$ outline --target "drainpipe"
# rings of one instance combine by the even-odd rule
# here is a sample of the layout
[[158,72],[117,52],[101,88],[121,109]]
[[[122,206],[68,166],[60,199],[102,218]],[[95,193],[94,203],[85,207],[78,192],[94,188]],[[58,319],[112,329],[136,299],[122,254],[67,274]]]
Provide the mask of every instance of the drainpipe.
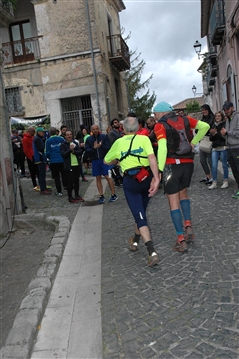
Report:
[[86,12],[88,28],[89,35],[90,41],[90,48],[92,61],[92,65],[94,80],[95,89],[97,102],[97,106],[99,122],[99,127],[101,130],[101,117],[99,99],[98,90],[96,73],[95,66],[94,53],[93,51],[92,36],[90,22],[89,8],[88,4],[88,0],[85,0]]

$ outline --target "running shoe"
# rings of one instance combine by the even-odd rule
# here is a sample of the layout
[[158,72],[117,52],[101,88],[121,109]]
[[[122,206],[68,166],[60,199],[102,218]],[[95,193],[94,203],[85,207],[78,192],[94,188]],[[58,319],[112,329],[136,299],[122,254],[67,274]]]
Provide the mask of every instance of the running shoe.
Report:
[[233,195],[232,194],[232,198],[237,199],[239,199],[239,191],[237,192]]
[[134,252],[138,250],[138,243],[134,241],[134,236],[130,237],[128,241],[130,248],[131,251]]
[[99,204],[103,204],[105,201],[105,200],[104,196],[100,196],[99,203]]
[[109,200],[109,202],[114,202],[118,200],[118,198],[116,194],[114,194],[114,196],[113,194]]
[[55,195],[57,196],[61,196],[64,195],[60,192],[55,192]]
[[149,256],[148,257],[148,261],[147,263],[149,267],[150,267],[154,266],[158,264],[159,260],[158,254],[155,252],[154,252]]
[[181,241],[177,240],[173,248],[174,251],[182,252],[186,252],[188,251],[188,247],[186,242],[185,240]]
[[33,188],[35,191],[40,192],[40,186],[37,186]]
[[190,243],[194,241],[194,236],[193,231],[191,226],[187,226],[185,229],[185,239],[186,243]]
[[84,177],[82,180],[82,182],[88,182],[88,180]]

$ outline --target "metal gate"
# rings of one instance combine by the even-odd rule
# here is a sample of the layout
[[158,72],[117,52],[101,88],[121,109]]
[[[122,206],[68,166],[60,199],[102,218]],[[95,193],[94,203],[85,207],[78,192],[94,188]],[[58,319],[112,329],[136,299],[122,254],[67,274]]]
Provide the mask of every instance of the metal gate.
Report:
[[91,106],[91,100],[89,95],[85,96],[82,96],[63,99],[61,100],[62,108],[63,124],[67,126],[67,128],[73,132],[73,135],[76,135],[80,128],[81,123],[90,130],[93,123],[93,112]]
[[63,115],[63,121],[64,125],[66,125],[68,129],[72,131],[74,136],[79,131],[80,127],[81,123],[82,124],[90,130],[91,127],[93,123],[92,118],[92,109],[85,109],[87,110],[83,110],[64,112]]

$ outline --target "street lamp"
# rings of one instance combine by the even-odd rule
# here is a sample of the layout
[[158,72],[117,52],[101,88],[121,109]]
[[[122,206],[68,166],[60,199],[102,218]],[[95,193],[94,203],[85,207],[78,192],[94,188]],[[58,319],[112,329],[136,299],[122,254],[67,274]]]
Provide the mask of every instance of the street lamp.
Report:
[[203,56],[207,57],[207,53],[201,54],[201,46],[202,46],[197,40],[193,46],[197,55],[198,55],[198,59],[200,59],[201,56]]
[[194,98],[196,94],[199,95],[203,95],[203,93],[198,93],[196,92],[197,90],[196,86],[194,85],[193,84],[192,91],[194,94]]

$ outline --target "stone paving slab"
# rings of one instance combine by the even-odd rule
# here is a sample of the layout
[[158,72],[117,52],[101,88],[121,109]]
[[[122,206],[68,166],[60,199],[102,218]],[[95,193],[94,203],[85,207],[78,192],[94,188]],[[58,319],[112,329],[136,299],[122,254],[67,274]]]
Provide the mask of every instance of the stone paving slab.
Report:
[[[239,227],[239,201],[230,197],[236,189],[235,181],[229,179],[229,188],[225,190],[219,188],[212,191],[198,181],[204,176],[196,155],[194,175],[189,193],[191,201],[193,226],[195,233],[195,244],[191,245],[186,255],[171,251],[176,238],[166,197],[161,189],[150,202],[148,210],[148,220],[153,239],[160,258],[159,266],[149,269],[146,264],[147,258],[146,248],[141,241],[138,252],[133,253],[128,250],[127,240],[133,233],[133,220],[124,197],[120,196],[112,211],[110,206],[104,206],[102,233],[102,323],[104,359],[145,358],[179,359],[238,358],[239,328],[238,320],[239,288],[239,270],[238,249]],[[223,181],[220,173],[219,179]]]

